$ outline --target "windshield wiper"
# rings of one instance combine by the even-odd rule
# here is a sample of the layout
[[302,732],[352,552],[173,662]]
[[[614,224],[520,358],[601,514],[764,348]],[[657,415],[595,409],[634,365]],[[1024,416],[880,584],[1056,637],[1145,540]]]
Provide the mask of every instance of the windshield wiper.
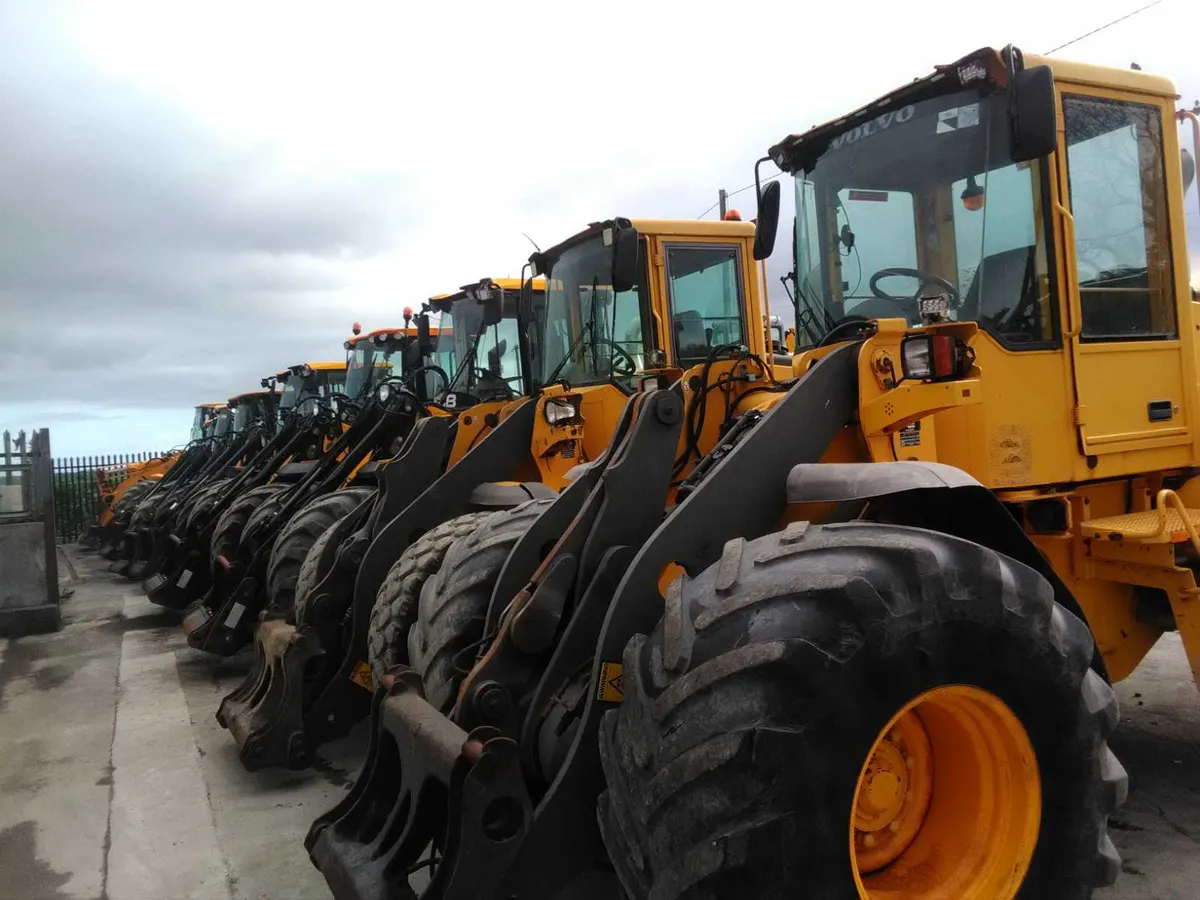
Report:
[[474,364],[477,357],[477,349],[488,327],[485,323],[481,323],[481,328],[475,335],[469,348],[453,379],[446,389],[446,393],[450,393],[456,388],[463,373],[467,372],[467,386],[470,387],[471,372],[475,368]]

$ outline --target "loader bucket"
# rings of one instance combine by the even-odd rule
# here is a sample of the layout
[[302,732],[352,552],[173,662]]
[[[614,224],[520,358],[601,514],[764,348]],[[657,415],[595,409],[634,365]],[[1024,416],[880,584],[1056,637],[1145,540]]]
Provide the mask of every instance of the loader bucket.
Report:
[[[322,871],[336,900],[394,900],[418,896],[408,886],[408,874],[431,848],[449,863],[438,866],[424,894],[446,900],[477,900],[494,896],[532,821],[532,804],[524,784],[515,742],[484,726],[466,733],[423,699],[420,678],[405,667],[395,667],[374,699],[372,721],[376,723],[364,769],[350,795],[311,827],[304,843],[315,866]],[[442,797],[442,803],[419,802],[432,794]],[[455,811],[452,819],[444,818],[446,807]],[[473,848],[468,855],[459,851],[463,846]]]
[[247,770],[256,771],[265,759],[267,765],[281,765],[290,769],[302,769],[310,764],[313,748],[305,738],[303,723],[303,681],[310,661],[324,654],[313,629],[291,626],[279,615],[265,614],[256,631],[256,657],[254,666],[245,681],[222,701],[216,714],[219,724],[230,731],[239,747],[239,759]]

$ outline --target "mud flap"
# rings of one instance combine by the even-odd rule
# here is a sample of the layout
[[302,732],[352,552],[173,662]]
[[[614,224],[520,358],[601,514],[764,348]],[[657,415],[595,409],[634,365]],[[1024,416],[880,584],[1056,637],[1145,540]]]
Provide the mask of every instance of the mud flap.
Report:
[[376,693],[373,703],[371,743],[362,773],[346,798],[311,827],[304,844],[338,900],[396,900],[418,896],[408,885],[408,875],[435,842],[442,859],[424,894],[442,900],[481,900],[494,897],[531,823],[532,806],[520,768],[515,742],[486,727],[464,731],[423,700],[419,676],[401,666],[388,675],[392,683]]
[[304,729],[295,725],[302,722],[303,682],[309,662],[323,654],[315,634],[311,629],[291,626],[279,615],[265,614],[255,633],[256,655],[254,666],[244,682],[222,700],[216,715],[219,724],[230,731],[239,747],[239,758],[246,770],[255,771],[263,765],[281,765],[290,769],[301,769],[309,766],[313,748],[305,738]]

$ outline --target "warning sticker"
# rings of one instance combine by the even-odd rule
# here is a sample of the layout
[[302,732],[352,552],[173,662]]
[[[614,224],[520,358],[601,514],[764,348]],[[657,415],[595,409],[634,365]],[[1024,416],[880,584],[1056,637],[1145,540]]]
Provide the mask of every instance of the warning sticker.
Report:
[[1006,486],[1026,483],[1032,478],[1031,437],[1028,429],[1020,425],[1000,425],[993,430],[989,444],[989,456],[993,484]]
[[246,609],[245,605],[240,603],[234,603],[224,623],[226,628],[236,628],[238,625]]
[[189,569],[185,569],[179,577],[177,581],[177,588],[185,588],[190,581],[193,573]]
[[975,103],[939,112],[936,134],[944,134],[979,125],[979,104]]
[[600,682],[596,698],[604,702],[618,703],[623,699],[623,665],[619,663],[612,663],[606,662],[601,664],[600,677]]
[[899,431],[899,438],[900,446],[906,448],[920,446],[921,442],[921,423],[919,419]]
[[351,672],[350,680],[357,685],[373,693],[375,689],[375,685],[370,666],[365,662],[360,661]]

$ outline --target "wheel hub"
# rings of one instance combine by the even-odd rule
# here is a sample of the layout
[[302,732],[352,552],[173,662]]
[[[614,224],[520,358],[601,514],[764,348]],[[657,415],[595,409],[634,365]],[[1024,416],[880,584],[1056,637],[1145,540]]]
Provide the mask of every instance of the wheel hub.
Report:
[[856,852],[860,871],[869,872],[882,868],[898,858],[918,833],[928,809],[932,792],[932,762],[928,737],[916,712],[910,712],[899,720],[877,744],[864,771],[855,808],[854,821]]

